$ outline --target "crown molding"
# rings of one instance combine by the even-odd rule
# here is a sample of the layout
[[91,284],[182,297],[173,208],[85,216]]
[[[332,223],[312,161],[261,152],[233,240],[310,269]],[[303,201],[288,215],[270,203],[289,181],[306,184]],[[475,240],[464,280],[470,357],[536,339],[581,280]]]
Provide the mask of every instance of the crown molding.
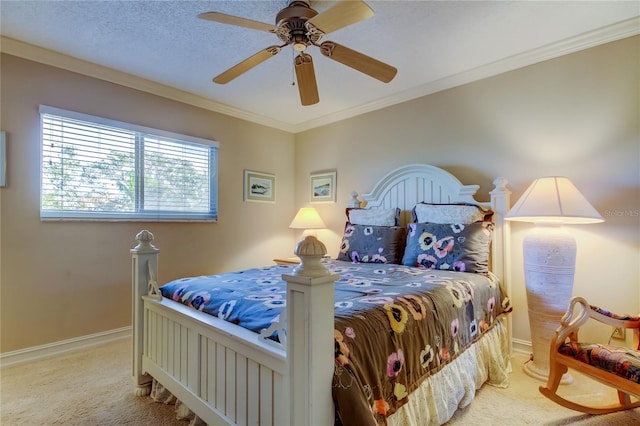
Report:
[[441,91],[558,57],[640,34],[640,16],[624,21],[503,59],[422,85],[354,108],[350,108],[297,124],[286,123],[217,102],[192,93],[180,90],[126,73],[6,37],[0,37],[0,51],[9,54],[114,83],[244,120],[289,132],[294,134],[401,103]]
[[0,52],[81,74],[177,101],[244,120],[293,133],[293,128],[290,124],[226,105],[189,92],[184,91],[108,67],[89,62],[37,46],[2,36],[0,40]]

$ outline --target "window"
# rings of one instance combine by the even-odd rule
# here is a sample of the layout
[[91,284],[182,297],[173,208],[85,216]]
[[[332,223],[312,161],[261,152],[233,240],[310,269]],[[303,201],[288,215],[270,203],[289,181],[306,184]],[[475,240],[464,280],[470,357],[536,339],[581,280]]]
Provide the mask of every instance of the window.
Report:
[[157,130],[45,106],[40,106],[42,147],[41,194],[41,219],[81,219],[167,221],[217,220],[217,142]]

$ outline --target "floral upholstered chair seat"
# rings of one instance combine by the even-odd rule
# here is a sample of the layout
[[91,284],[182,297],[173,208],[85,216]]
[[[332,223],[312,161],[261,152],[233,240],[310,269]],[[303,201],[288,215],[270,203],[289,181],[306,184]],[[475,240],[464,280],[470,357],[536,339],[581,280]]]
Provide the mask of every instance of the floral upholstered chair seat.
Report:
[[640,353],[625,347],[592,343],[569,342],[561,346],[558,351],[564,355],[570,356],[579,361],[584,363],[601,369],[640,384]]
[[[592,343],[583,343],[572,340],[559,347],[558,352],[564,355],[570,356],[581,362],[588,364],[632,381],[636,383],[640,383],[640,352],[625,347]],[[639,321],[640,317],[626,315],[622,315],[611,312],[594,305],[590,305],[590,309],[594,312],[606,317],[620,321]]]

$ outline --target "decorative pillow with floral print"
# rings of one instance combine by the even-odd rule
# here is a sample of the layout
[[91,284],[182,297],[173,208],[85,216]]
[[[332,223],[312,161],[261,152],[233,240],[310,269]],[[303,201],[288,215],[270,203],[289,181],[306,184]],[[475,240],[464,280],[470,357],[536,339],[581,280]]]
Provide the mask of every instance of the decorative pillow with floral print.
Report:
[[349,261],[356,263],[390,263],[399,264],[402,259],[406,238],[406,228],[398,226],[382,226],[356,225],[347,221],[338,257],[338,260]]
[[431,269],[450,270],[475,273],[487,274],[493,224],[489,222],[476,222],[469,224],[445,224],[423,223],[412,223],[408,225],[407,243],[402,263],[406,266],[417,266]]

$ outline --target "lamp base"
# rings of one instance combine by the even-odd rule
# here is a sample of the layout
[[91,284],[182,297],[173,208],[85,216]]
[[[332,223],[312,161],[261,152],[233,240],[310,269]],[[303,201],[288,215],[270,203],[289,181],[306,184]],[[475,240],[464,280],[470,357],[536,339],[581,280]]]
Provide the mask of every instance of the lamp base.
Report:
[[[549,375],[549,369],[550,368],[536,365],[535,360],[525,363],[523,367],[523,371],[529,376],[546,383],[548,379]],[[563,385],[568,385],[573,383],[574,381],[573,377],[569,373],[565,373],[562,377],[560,384]]]
[[[556,329],[569,304],[572,293],[576,253],[576,246],[575,239],[558,224],[546,223],[536,225],[525,237],[523,247],[525,277],[528,311],[533,353],[533,360],[525,365],[524,369],[527,374],[533,377],[546,382],[549,375],[549,350]],[[562,378],[565,384],[573,382],[568,374],[566,379]]]

